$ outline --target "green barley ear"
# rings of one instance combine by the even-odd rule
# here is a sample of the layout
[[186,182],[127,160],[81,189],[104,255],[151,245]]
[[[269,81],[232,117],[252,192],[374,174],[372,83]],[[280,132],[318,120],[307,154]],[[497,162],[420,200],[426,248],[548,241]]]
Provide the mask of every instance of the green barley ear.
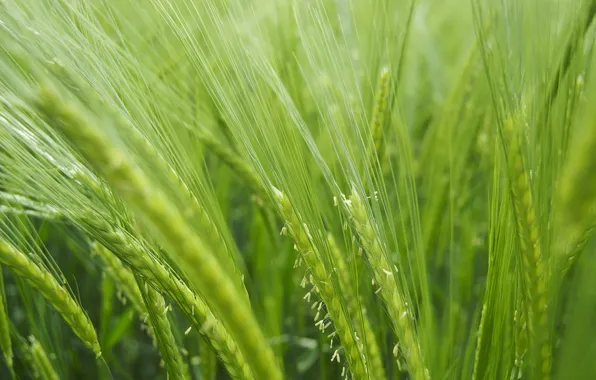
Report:
[[50,272],[38,265],[33,261],[24,253],[20,251],[10,243],[3,238],[0,238],[0,262],[10,268],[40,292],[43,297],[56,309],[79,338],[95,353],[98,358],[101,356],[101,350],[95,330],[87,315],[66,289],[62,287]]
[[559,93],[561,83],[565,77],[571,71],[573,58],[577,53],[583,49],[591,26],[596,16],[596,2],[589,0],[578,3],[581,9],[578,13],[578,19],[573,24],[573,29],[566,42],[564,51],[556,71],[550,80],[545,106],[543,110],[543,115],[540,115],[539,121],[548,122],[553,105]]
[[[79,90],[79,97],[83,97],[85,102],[90,102],[93,108],[101,107],[110,116],[115,119],[116,123],[126,127],[126,132],[134,145],[146,160],[160,172],[167,180],[170,186],[174,186],[176,191],[184,196],[185,204],[189,206],[184,215],[192,222],[196,221],[200,228],[206,230],[206,239],[216,252],[221,252],[217,257],[223,267],[227,271],[239,288],[246,296],[248,303],[248,294],[242,279],[242,275],[236,262],[235,252],[229,247],[217,226],[209,215],[205,207],[191,190],[186,182],[155,146],[136,127],[107,105],[102,103],[88,84],[75,75],[71,75],[63,66],[55,64],[54,67],[63,79],[73,82],[74,87]],[[227,163],[238,171],[256,191],[260,188],[257,178],[247,165],[236,157],[212,137],[206,136],[207,132],[200,132],[196,134],[202,142],[209,141],[208,146],[215,151]],[[84,176],[80,178],[98,194],[102,193],[101,183],[89,176]]]
[[540,357],[540,363],[539,370],[545,380],[550,377],[550,363],[551,353],[549,333],[547,287],[548,275],[544,257],[542,256],[540,237],[533,203],[530,176],[525,166],[520,143],[519,128],[523,119],[508,118],[504,122],[502,128],[502,145],[505,153],[510,191],[512,195],[513,207],[516,223],[517,233],[521,250],[521,259],[523,263],[524,279],[524,286],[529,307],[529,331],[534,336]]
[[[247,363],[234,340],[222,324],[213,314],[205,304],[200,296],[191,290],[184,281],[179,278],[153,256],[135,239],[98,218],[89,216],[82,223],[88,229],[100,240],[121,260],[127,262],[135,271],[141,275],[154,286],[161,289],[172,299],[176,301],[177,305],[192,322],[192,327],[196,328],[204,337],[222,361],[232,378],[242,380],[249,380],[253,378]],[[144,300],[141,305],[145,311]]]
[[[303,259],[310,270],[315,291],[319,294],[327,309],[335,328],[348,362],[352,377],[356,379],[364,379],[369,371],[366,362],[361,354],[361,350],[352,332],[350,320],[341,304],[340,300],[333,287],[330,274],[326,270],[325,266],[310,238],[307,225],[301,223],[293,208],[289,199],[278,189],[274,188],[274,194],[280,213],[286,224],[287,229],[295,244],[295,248],[299,253],[298,263]],[[310,291],[305,298],[310,301]],[[317,324],[325,320],[324,316]],[[338,354],[336,350],[333,359]]]
[[[573,266],[577,261],[579,257],[596,233],[596,217],[594,217],[591,223],[579,230],[578,226],[567,225],[567,228],[563,227],[562,230],[567,232],[561,233],[562,237],[559,241],[563,244],[556,251],[559,255],[559,264],[558,266],[564,274],[571,270]],[[571,237],[571,244],[566,244],[562,242],[569,241]]]
[[354,325],[359,335],[363,337],[366,356],[368,358],[371,375],[373,379],[387,379],[384,368],[381,354],[374,331],[366,314],[366,309],[361,305],[360,296],[354,284],[354,278],[351,273],[344,257],[332,234],[328,232],[328,238],[329,248],[333,262],[335,266],[335,270],[338,275],[341,289],[347,304],[348,311],[353,320]]
[[104,263],[108,274],[110,275],[119,288],[141,316],[145,315],[147,311],[146,310],[141,292],[134,276],[130,269],[126,268],[120,260],[110,251],[99,243],[93,243],[92,248],[92,255],[98,255]]
[[181,268],[185,268],[195,290],[200,291],[218,319],[222,321],[237,344],[252,370],[256,378],[276,380],[282,377],[274,357],[249,306],[245,296],[225,272],[206,243],[193,232],[180,211],[173,204],[124,153],[116,148],[102,132],[104,128],[101,123],[115,123],[115,120],[98,120],[86,107],[76,100],[67,97],[52,83],[45,81],[40,87],[33,99],[35,106],[46,118],[52,127],[62,132],[67,138],[103,176],[107,183],[132,207],[136,214],[148,223],[155,231],[159,231],[168,252]]
[[[176,192],[184,197],[184,204],[188,206],[185,215],[190,223],[196,222],[199,227],[207,232],[206,239],[215,251],[220,252],[217,258],[241,291],[245,294],[248,302],[248,295],[242,279],[242,275],[236,262],[237,258],[232,248],[228,246],[225,238],[212,219],[203,205],[176,169],[165,159],[163,155],[140,130],[127,119],[117,112],[115,108],[103,102],[89,85],[78,76],[69,72],[67,68],[56,62],[52,62],[51,67],[59,78],[77,89],[77,97],[87,104],[90,109],[101,109],[108,119],[112,117],[117,125],[122,125],[133,145],[147,162],[164,176],[170,186],[173,186]],[[76,172],[74,177],[91,188],[98,195],[105,192],[100,182],[86,173]],[[243,167],[249,175],[250,169],[230,153],[226,151],[234,162]],[[214,140],[213,145],[219,145]],[[220,150],[225,151],[221,146]]]
[[[109,250],[95,241],[92,245],[92,255],[96,255],[100,257],[105,266],[106,271],[117,285],[119,289],[130,302],[137,312],[144,324],[148,316],[148,312],[136,279],[132,271],[124,266],[120,259]],[[157,338],[155,334],[153,325],[150,323],[146,325],[148,335],[156,342]]]
[[174,169],[160,154],[150,142],[134,127],[129,127],[128,130],[137,147],[140,148],[144,157],[150,159],[151,163],[167,178],[169,184],[175,186],[177,191],[184,196],[188,210],[186,210],[185,215],[189,220],[196,220],[201,228],[206,231],[206,242],[212,245],[212,249],[221,253],[216,257],[237,286],[240,291],[246,298],[246,302],[248,302],[248,296],[246,288],[242,280],[242,276],[235,261],[234,253],[227,244],[220,231],[208,214],[207,211],[180,176]]
[[[525,316],[526,310],[515,310],[517,301],[521,301],[526,304],[525,293],[518,293],[517,285],[521,282],[517,278],[512,281],[511,268],[516,259],[514,250],[516,233],[509,226],[512,213],[510,205],[511,199],[508,189],[502,187],[501,156],[496,155],[493,170],[493,180],[489,210],[490,235],[488,239],[488,271],[486,281],[486,287],[482,299],[481,316],[478,326],[476,350],[472,380],[495,378],[494,363],[500,363],[504,378],[523,367],[523,355],[527,349],[527,342],[528,330]],[[506,339],[494,339],[498,335],[511,335],[514,339],[513,345]],[[515,335],[518,331],[524,335]],[[519,378],[512,375],[512,379]]]
[[373,226],[372,222],[369,218],[364,204],[358,193],[354,190],[348,199],[344,199],[344,206],[350,217],[353,227],[357,232],[364,251],[366,254],[374,275],[374,280],[379,287],[378,291],[385,302],[389,316],[393,325],[403,352],[407,352],[406,359],[409,372],[414,379],[430,379],[430,374],[425,364],[414,323],[412,310],[406,301],[403,292],[399,289],[399,284],[394,277],[397,273],[397,269],[389,261]]
[[2,271],[2,267],[0,264],[0,346],[8,367],[12,373],[13,367],[13,352],[11,339],[10,334],[10,323],[5,293],[3,276]]
[[139,281],[131,271],[122,264],[122,263],[114,254],[104,247],[98,244],[94,244],[94,252],[101,257],[106,265],[107,269],[126,296],[132,303],[135,308],[143,318],[149,317],[150,321],[149,326],[149,335],[153,338],[159,349],[166,366],[169,376],[174,379],[180,379],[184,380],[190,378],[186,366],[182,358],[166,315],[168,310],[162,296],[148,286],[145,295],[139,290],[147,285]]
[[377,159],[382,165],[385,151],[385,142],[386,138],[384,135],[386,128],[386,121],[387,115],[390,111],[388,108],[389,98],[391,86],[391,74],[388,67],[383,67],[378,80],[374,102],[370,126],[372,135],[374,152],[373,155],[373,164]]
[[29,336],[30,344],[31,362],[33,366],[35,371],[41,380],[58,380],[60,379],[45,350],[39,342],[33,336]]
[[157,345],[164,361],[169,377],[175,380],[190,380],[190,376],[187,365],[183,360],[182,356],[172,332],[170,323],[167,315],[172,306],[166,305],[164,298],[154,289],[142,280],[140,276],[136,275],[137,282],[141,291],[149,317],[154,335],[155,335]]
[[596,229],[596,175],[596,159],[594,153],[596,149],[596,120],[592,118],[579,132],[583,134],[578,138],[576,147],[571,151],[560,181],[560,187],[558,195],[561,215],[559,223],[561,230],[560,244],[557,251],[561,269],[565,272],[569,270],[589,240],[593,236]]

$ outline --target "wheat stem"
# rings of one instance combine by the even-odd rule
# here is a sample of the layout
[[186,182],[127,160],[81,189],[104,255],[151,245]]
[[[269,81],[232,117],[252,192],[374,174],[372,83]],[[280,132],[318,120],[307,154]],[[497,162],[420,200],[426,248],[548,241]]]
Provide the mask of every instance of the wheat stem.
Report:
[[31,361],[35,370],[39,377],[43,380],[59,380],[60,378],[57,373],[50,360],[46,352],[39,342],[32,336],[29,337],[31,343],[30,347],[31,353]]
[[13,365],[13,354],[12,343],[10,335],[10,321],[8,311],[2,270],[2,266],[0,264],[0,348],[1,348],[7,364],[8,368],[12,371]]
[[204,339],[199,342],[199,349],[201,361],[201,372],[205,380],[215,380],[217,375],[217,363],[215,353],[209,345]]

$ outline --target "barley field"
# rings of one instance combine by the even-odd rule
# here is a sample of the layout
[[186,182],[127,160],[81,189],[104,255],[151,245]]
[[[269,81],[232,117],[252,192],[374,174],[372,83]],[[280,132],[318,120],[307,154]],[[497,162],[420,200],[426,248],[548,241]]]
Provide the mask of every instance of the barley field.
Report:
[[0,352],[0,379],[245,380],[319,379],[366,380],[567,380],[596,379],[596,103],[594,0],[0,0]]

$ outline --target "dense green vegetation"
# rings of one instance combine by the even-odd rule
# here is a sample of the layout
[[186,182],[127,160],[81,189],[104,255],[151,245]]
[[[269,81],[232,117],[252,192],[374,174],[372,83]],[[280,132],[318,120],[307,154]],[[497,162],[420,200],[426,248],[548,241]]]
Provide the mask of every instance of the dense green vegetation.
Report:
[[375,379],[596,379],[596,275],[596,243],[596,82],[593,77],[595,0],[194,0],[1,0],[0,5],[0,333],[1,379]]

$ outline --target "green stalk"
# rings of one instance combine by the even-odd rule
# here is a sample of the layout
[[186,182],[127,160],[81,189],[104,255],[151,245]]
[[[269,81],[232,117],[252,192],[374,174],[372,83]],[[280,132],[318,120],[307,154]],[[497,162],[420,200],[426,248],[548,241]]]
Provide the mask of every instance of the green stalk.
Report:
[[38,341],[32,336],[29,338],[31,342],[30,350],[31,348],[31,357],[33,366],[39,377],[43,380],[58,380],[60,379],[47,354],[44,349]]
[[0,348],[1,348],[8,367],[11,372],[13,368],[13,352],[11,339],[10,334],[10,321],[8,313],[4,283],[2,271],[2,267],[0,264]]

